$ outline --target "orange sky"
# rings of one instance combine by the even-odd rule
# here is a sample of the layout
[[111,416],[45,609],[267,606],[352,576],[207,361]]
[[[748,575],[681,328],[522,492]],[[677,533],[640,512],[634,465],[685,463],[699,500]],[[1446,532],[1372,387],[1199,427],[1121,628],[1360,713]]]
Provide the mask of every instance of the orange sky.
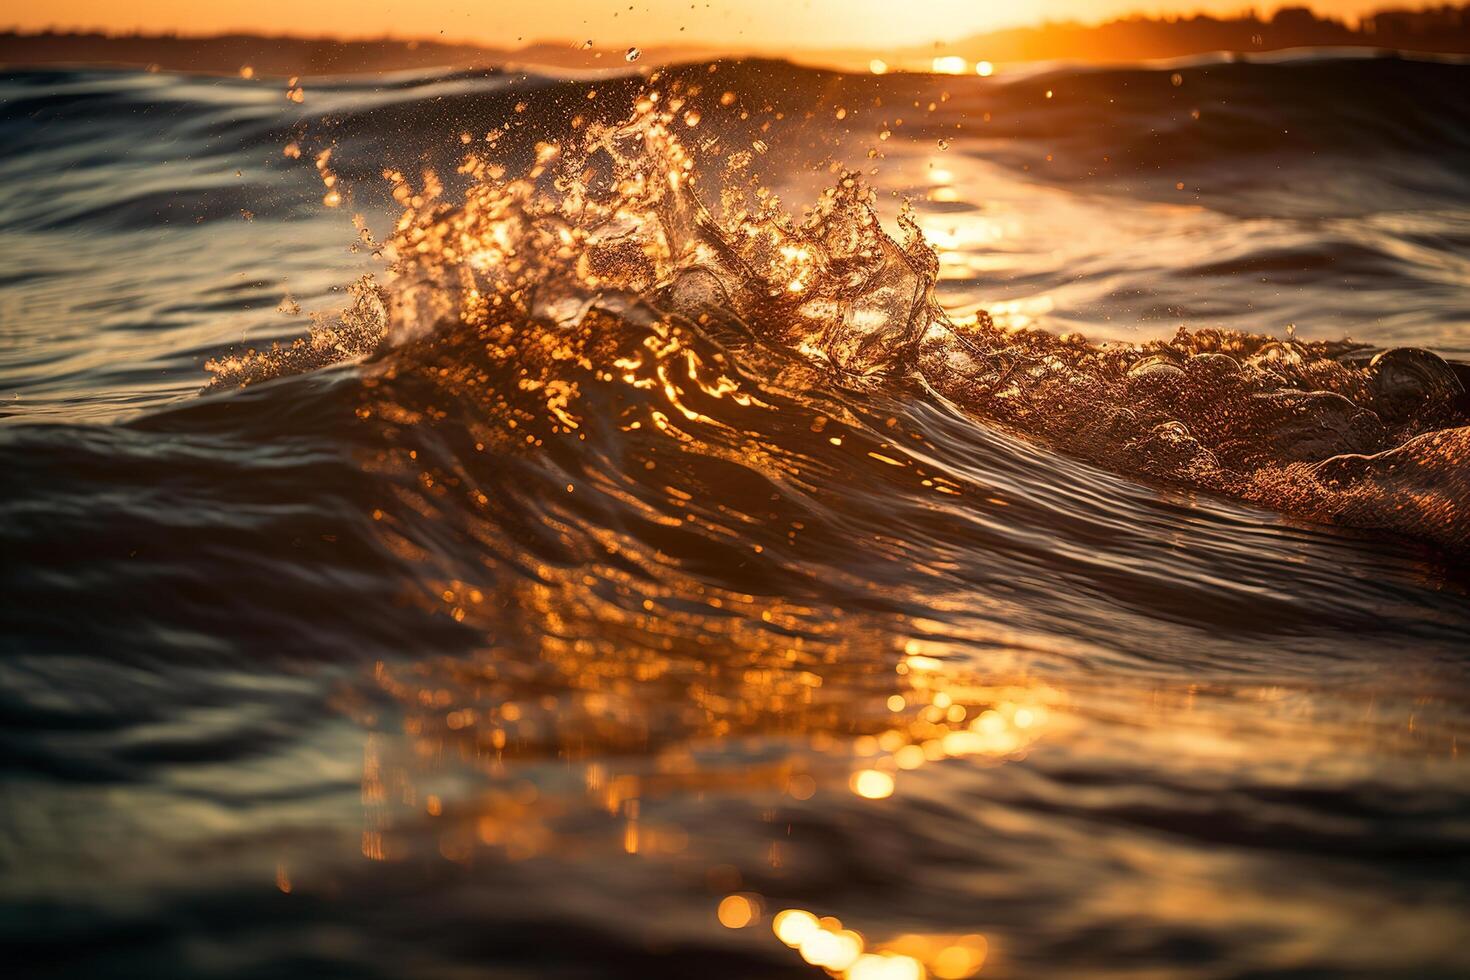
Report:
[[[684,0],[250,0],[137,0],[49,0],[17,6],[0,16],[0,23],[29,30],[47,27],[211,33],[230,30],[305,35],[438,37],[508,47],[538,39],[592,39],[598,46],[651,45],[683,42],[769,49],[896,46],[955,39],[983,31],[1052,19],[1102,20],[1133,12],[1178,14],[1196,11],[1233,14],[1251,6],[1241,0],[1009,0],[746,0],[707,2]],[[1415,0],[1310,0],[1313,10],[1350,19],[1383,5],[1423,6]],[[1281,5],[1267,0],[1257,6],[1267,11]]]

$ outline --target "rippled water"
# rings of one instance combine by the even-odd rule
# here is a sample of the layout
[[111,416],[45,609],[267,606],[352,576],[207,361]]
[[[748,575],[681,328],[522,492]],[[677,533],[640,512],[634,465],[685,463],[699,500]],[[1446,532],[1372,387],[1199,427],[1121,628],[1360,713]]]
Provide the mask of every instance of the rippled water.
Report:
[[1104,70],[1039,70],[1010,79],[842,76],[773,63],[687,65],[656,78],[469,73],[306,82],[298,104],[284,82],[113,72],[12,72],[0,77],[0,397],[0,540],[5,556],[0,701],[0,934],[26,973],[61,976],[918,976],[1461,976],[1469,969],[1470,781],[1459,751],[1470,724],[1466,404],[1454,361],[1470,360],[1470,121],[1460,64],[1331,58]]

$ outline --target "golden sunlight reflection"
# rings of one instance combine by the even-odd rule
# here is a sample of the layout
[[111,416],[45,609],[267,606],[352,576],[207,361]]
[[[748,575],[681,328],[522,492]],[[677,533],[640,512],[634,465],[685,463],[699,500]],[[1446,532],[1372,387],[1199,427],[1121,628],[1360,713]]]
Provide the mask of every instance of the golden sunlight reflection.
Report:
[[[897,775],[952,758],[1000,762],[1021,757],[1049,727],[1062,697],[1054,688],[1021,677],[1001,684],[947,664],[940,649],[917,637],[896,660],[883,652],[889,642],[855,622],[817,631],[810,616],[832,615],[773,603],[751,606],[749,597],[704,595],[714,617],[697,627],[707,638],[688,643],[697,621],[664,610],[658,618],[617,612],[613,606],[581,599],[582,573],[557,588],[523,588],[509,601],[457,582],[442,590],[458,621],[469,623],[519,608],[525,634],[541,651],[530,661],[511,649],[488,649],[474,660],[377,668],[377,685],[407,710],[402,726],[421,765],[451,758],[480,771],[492,785],[473,807],[477,842],[520,860],[556,845],[555,820],[568,804],[564,795],[545,796],[532,777],[540,760],[555,758],[581,767],[581,792],[593,807],[619,821],[621,846],[629,854],[683,853],[696,829],[643,822],[640,802],[688,792],[764,792],[799,804],[844,788],[865,801],[884,801],[901,789]],[[363,850],[381,855],[389,798],[417,799],[409,768],[386,774],[376,743],[370,743],[362,794],[370,815]],[[766,742],[762,763],[738,765],[709,755],[703,747],[736,738]],[[757,623],[785,623],[808,638],[748,628],[726,614],[741,611]],[[449,811],[449,800],[430,794],[420,806],[432,817]],[[654,739],[647,720],[652,712],[675,734]],[[726,926],[743,916],[741,898],[720,911]],[[872,672],[876,661],[890,660],[886,679]],[[518,691],[528,685],[539,692],[531,698]],[[723,625],[725,637],[707,635]],[[569,630],[583,639],[561,639]]]
[[756,897],[740,894],[732,894],[721,900],[717,909],[717,917],[721,925],[731,929],[741,929],[753,924],[759,920],[759,901]]
[[998,301],[990,305],[989,310],[993,321],[996,325],[1007,329],[1018,330],[1031,327],[1055,308],[1055,302],[1050,295],[1044,294],[1005,301]]
[[902,935],[885,942],[871,944],[862,933],[848,928],[835,916],[819,916],[807,910],[792,908],[777,913],[772,919],[772,929],[777,939],[794,950],[808,963],[845,980],[923,980],[927,975],[949,980],[961,980],[979,972],[988,955],[989,944],[983,935]]
[[892,774],[874,769],[866,769],[855,773],[849,781],[853,792],[862,797],[875,800],[887,798],[893,794],[895,787],[895,780]]
[[[742,873],[710,859],[722,831],[701,821],[684,823],[670,804],[687,799],[769,800],[768,807],[837,806],[845,794],[863,807],[902,797],[902,775],[953,759],[992,765],[1021,759],[1054,724],[1067,699],[1055,688],[1025,675],[989,677],[957,659],[928,623],[899,624],[745,595],[692,591],[705,610],[693,616],[677,611],[671,596],[625,605],[638,588],[608,567],[539,570],[546,583],[505,589],[445,582],[439,596],[458,621],[496,634],[502,642],[469,659],[377,667],[377,685],[402,708],[403,750],[392,766],[378,736],[371,736],[363,774],[364,855],[377,860],[399,857],[423,819],[440,820],[439,854],[461,864],[485,850],[510,863],[610,846],[637,860],[678,867],[708,861],[711,883],[725,886],[711,905],[713,922],[734,931],[768,923],[775,936],[809,965],[844,980],[909,977],[965,978],[978,973],[988,956],[981,934],[916,934],[884,929],[880,920],[855,929],[833,915],[789,907],[771,916],[772,898],[740,885]],[[448,771],[476,776],[454,793],[428,792]],[[779,836],[766,858],[772,868],[782,866]],[[548,762],[577,778],[548,781]],[[589,828],[586,813],[604,815]]]

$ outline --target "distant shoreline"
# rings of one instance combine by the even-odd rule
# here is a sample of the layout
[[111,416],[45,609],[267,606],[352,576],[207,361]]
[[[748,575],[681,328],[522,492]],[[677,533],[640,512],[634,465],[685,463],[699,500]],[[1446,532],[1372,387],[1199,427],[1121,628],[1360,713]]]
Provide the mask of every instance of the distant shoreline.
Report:
[[[779,55],[803,63],[878,70],[966,71],[988,64],[1058,60],[1096,63],[1140,61],[1194,56],[1218,52],[1248,54],[1309,47],[1368,48],[1439,54],[1470,54],[1470,6],[1383,11],[1363,18],[1357,26],[1316,16],[1304,8],[1285,8],[1264,21],[1254,15],[1223,19],[1204,16],[1164,20],[1136,17],[1095,25],[1060,23],[997,32],[930,46],[884,51],[849,49],[790,49]],[[47,65],[89,65],[204,73],[274,76],[376,73],[420,69],[535,65],[592,71],[631,68],[625,49],[548,41],[517,48],[405,38],[345,39],[233,34],[197,37],[166,34],[111,35],[98,32],[9,32],[0,33],[0,67],[35,67]],[[770,57],[771,51],[693,45],[647,49],[634,62],[644,65],[728,57]]]

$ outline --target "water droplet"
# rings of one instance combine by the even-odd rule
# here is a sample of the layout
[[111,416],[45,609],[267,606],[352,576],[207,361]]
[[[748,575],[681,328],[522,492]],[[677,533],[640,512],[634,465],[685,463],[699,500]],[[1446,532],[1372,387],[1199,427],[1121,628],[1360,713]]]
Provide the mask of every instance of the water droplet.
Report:
[[625,54],[625,60],[630,63],[638,60],[641,56],[641,51],[638,47],[634,46],[629,48],[628,48]]

